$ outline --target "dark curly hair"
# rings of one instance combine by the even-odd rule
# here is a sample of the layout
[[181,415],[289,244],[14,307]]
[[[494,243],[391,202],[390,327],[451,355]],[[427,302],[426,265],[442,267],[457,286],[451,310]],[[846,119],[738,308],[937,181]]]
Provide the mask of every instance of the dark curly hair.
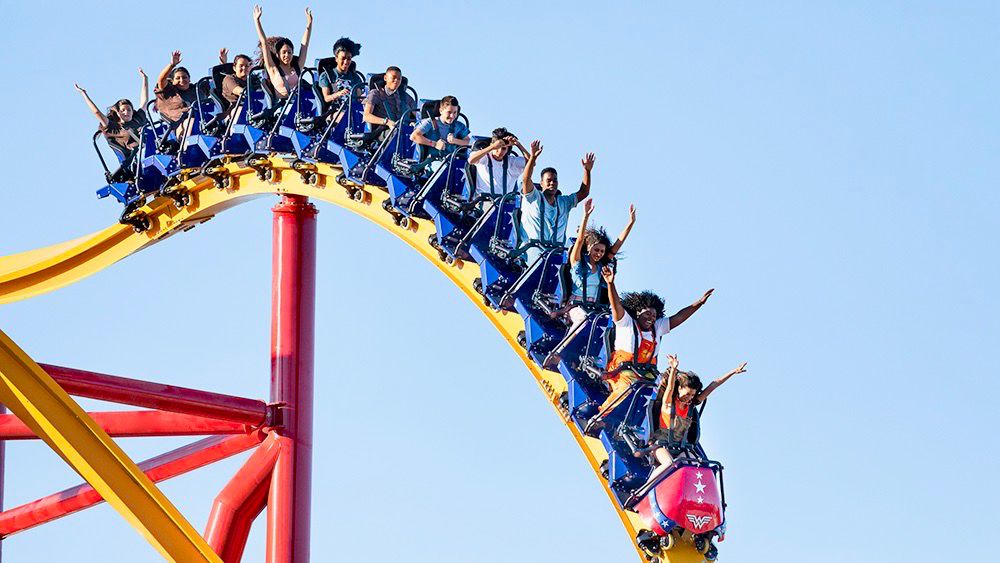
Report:
[[347,37],[342,37],[336,41],[333,46],[333,50],[334,54],[340,51],[346,51],[353,57],[359,56],[361,48],[361,44],[359,44]]
[[627,292],[621,296],[621,300],[622,306],[633,319],[638,318],[638,312],[650,307],[656,311],[658,319],[664,317],[665,302],[659,296],[650,291],[643,291],[641,292]]
[[612,258],[611,251],[612,244],[603,227],[599,228],[590,227],[585,231],[583,247],[583,257],[586,258],[589,254],[590,249],[593,245],[602,244],[605,246],[605,253],[598,265],[604,266],[610,263]]

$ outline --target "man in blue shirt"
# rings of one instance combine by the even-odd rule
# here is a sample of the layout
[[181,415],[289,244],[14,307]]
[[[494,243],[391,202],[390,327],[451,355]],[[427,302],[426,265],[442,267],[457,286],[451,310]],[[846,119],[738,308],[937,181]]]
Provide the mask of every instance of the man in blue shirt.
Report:
[[583,168],[583,178],[579,189],[575,194],[563,195],[558,189],[558,175],[554,168],[548,167],[542,170],[541,177],[540,192],[532,179],[533,170],[544,147],[536,140],[531,143],[531,150],[521,180],[520,224],[522,245],[531,244],[525,252],[528,265],[532,264],[543,252],[543,246],[550,247],[565,244],[569,212],[580,202],[589,197],[591,185],[591,173],[595,160],[594,153],[587,153],[581,161]]
[[428,147],[426,160],[442,160],[459,147],[469,146],[470,142],[470,131],[464,123],[457,119],[461,109],[458,100],[453,96],[446,96],[438,103],[439,117],[426,118],[419,123],[411,135],[411,139],[415,144]]

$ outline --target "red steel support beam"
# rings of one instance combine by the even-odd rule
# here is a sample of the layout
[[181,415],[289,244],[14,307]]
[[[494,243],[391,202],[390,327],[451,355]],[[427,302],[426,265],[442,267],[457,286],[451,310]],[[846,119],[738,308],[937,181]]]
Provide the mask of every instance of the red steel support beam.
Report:
[[260,445],[215,499],[206,527],[205,536],[207,542],[225,563],[240,563],[253,521],[266,506],[273,468],[279,452],[280,445],[273,434]]
[[39,364],[68,393],[72,395],[148,408],[220,419],[257,426],[266,423],[267,405],[262,401],[158,383],[120,377],[53,365]]
[[275,424],[275,432],[281,437],[282,447],[272,475],[268,505],[267,563],[307,563],[309,559],[310,537],[313,394],[316,217],[317,211],[304,196],[286,196],[273,210],[271,402],[280,408],[280,424]]
[[[137,411],[93,412],[88,414],[103,430],[113,437],[181,436],[231,434],[245,434],[253,429],[249,425],[222,420],[191,415],[158,411]],[[0,418],[0,441],[7,440],[37,439],[37,435],[14,415],[4,413]]]
[[[258,431],[251,434],[231,436],[215,436],[203,439],[142,462],[139,466],[153,482],[159,482],[183,474],[257,446],[266,436],[264,432]],[[0,538],[31,528],[103,502],[102,497],[90,485],[82,484],[0,513]]]

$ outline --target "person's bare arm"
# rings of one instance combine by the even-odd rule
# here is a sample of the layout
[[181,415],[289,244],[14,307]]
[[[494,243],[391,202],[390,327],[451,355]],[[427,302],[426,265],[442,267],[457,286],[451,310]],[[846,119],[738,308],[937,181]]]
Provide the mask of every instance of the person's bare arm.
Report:
[[374,113],[374,104],[370,102],[366,102],[364,105],[363,121],[372,125],[384,125],[391,128],[394,126],[395,122],[390,119],[377,116]]
[[410,139],[416,144],[435,148],[439,150],[444,150],[446,147],[446,142],[443,140],[433,141],[427,138],[420,129],[418,126],[411,134]]
[[177,50],[172,52],[170,63],[163,68],[157,79],[157,89],[162,90],[167,86],[170,76],[174,68],[179,64],[182,59],[181,51]]
[[676,355],[667,355],[669,370],[662,375],[666,376],[661,380],[661,391],[660,396],[663,400],[663,406],[666,407],[673,396],[679,363]]
[[669,318],[670,328],[672,330],[683,323],[702,307],[715,290],[711,289],[704,293],[702,297],[692,304],[680,310]]
[[449,133],[446,140],[448,144],[459,146],[467,146],[471,143],[469,135],[463,138],[457,137],[453,134]]
[[148,77],[140,66],[138,70],[141,77],[141,85],[139,103],[138,109],[144,109],[149,100],[149,88]]
[[472,152],[468,159],[468,163],[473,166],[483,158],[488,155],[490,151],[497,149],[503,145],[502,141],[494,139],[490,144],[483,148]]
[[739,366],[711,383],[698,395],[696,402],[700,404],[702,402],[715,390],[718,388],[734,375],[745,372],[747,363],[745,362]]
[[[287,87],[275,60],[273,58],[267,43],[267,37],[262,26],[262,10],[259,5],[255,5],[253,9],[253,14],[264,66],[267,73],[278,94],[281,95],[288,95]],[[279,83],[282,85],[280,88],[276,85]]]
[[526,158],[529,152],[523,145],[516,136],[511,135],[511,141],[512,145],[518,148]]
[[583,177],[580,188],[577,193],[577,201],[581,202],[589,197],[591,188],[591,175],[593,166],[595,161],[595,157],[594,153],[587,153],[581,161],[584,170]]
[[300,45],[300,49],[298,59],[300,72],[306,65],[306,59],[311,36],[311,31],[313,23],[313,16],[310,8],[305,7],[306,27],[303,34]]
[[631,231],[635,223],[636,219],[635,209],[634,205],[630,205],[629,210],[629,219],[626,225],[609,251],[609,254],[613,256],[619,252]]
[[524,170],[522,174],[521,183],[522,194],[526,195],[531,193],[535,188],[532,179],[533,171],[538,159],[544,148],[538,140],[531,142],[531,149],[528,155]]
[[588,222],[594,208],[592,199],[589,199],[584,202],[584,207],[583,216],[577,234],[577,236],[570,253],[570,263],[574,266],[579,263],[582,258],[582,251]]
[[329,86],[322,86],[321,89],[324,100],[326,103],[332,102],[350,93],[350,89],[345,88],[337,91],[335,91]]
[[109,121],[107,117],[96,105],[89,96],[86,90],[77,84],[73,84],[77,90],[83,97],[86,104],[101,124],[102,127],[107,127]]
[[602,276],[608,287],[609,298],[612,315],[612,319],[615,323],[619,321],[625,316],[625,311],[621,303],[621,300],[615,284],[615,271],[609,266],[602,267]]

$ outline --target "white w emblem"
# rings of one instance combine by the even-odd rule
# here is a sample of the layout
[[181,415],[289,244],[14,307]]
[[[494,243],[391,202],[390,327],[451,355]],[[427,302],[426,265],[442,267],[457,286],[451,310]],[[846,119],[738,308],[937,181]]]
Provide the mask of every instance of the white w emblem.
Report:
[[688,514],[687,518],[696,529],[700,529],[702,527],[708,524],[712,518],[710,515],[703,516],[699,517],[692,514]]

